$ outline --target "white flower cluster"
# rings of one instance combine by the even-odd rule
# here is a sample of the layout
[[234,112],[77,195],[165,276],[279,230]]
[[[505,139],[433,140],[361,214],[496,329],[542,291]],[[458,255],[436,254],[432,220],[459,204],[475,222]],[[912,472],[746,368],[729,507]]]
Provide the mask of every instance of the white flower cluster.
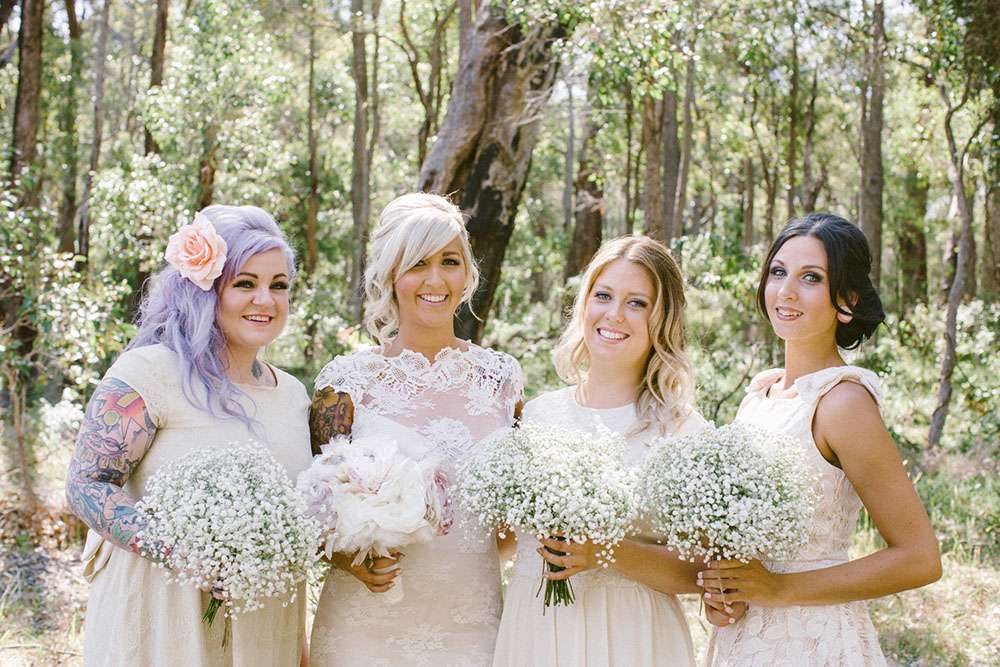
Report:
[[792,558],[806,542],[806,528],[812,516],[816,499],[815,482],[802,449],[790,437],[740,422],[718,428],[709,426],[690,436],[666,440],[649,456],[640,473],[639,488],[654,531],[662,535],[661,541],[687,559],[737,559],[746,562],[753,558],[780,560]]
[[599,435],[554,426],[528,424],[491,443],[464,465],[457,496],[468,512],[486,527],[502,531],[509,527],[525,530],[529,534],[547,537],[558,535],[581,543],[588,540],[604,547],[598,557],[605,568],[613,559],[613,549],[634,527],[639,505],[635,489],[636,476],[624,463],[624,441],[620,435],[609,432]]
[[446,533],[453,521],[448,491],[450,484],[443,470],[430,459],[418,462],[404,455],[393,440],[370,437],[336,438],[323,448],[323,454],[315,458],[310,468],[300,474],[296,485],[306,499],[307,515],[319,522],[327,556],[337,553],[355,554],[355,566],[369,556],[389,556],[392,550],[414,543],[428,541],[436,535]]
[[[158,470],[147,484],[146,491],[136,508],[148,523],[139,535],[141,549],[167,570],[170,581],[211,587],[225,605],[227,616],[259,609],[266,597],[283,597],[285,606],[296,598],[297,586],[306,580],[314,564],[319,543],[319,527],[304,514],[304,500],[292,485],[283,468],[264,448],[254,443],[239,445],[231,442],[231,446],[195,451]],[[205,619],[210,622],[219,603],[214,600]]]

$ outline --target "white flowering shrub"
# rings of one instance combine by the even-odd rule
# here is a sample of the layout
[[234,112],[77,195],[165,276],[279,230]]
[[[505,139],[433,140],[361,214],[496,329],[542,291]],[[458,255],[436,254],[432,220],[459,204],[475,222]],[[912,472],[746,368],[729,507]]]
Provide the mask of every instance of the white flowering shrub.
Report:
[[265,597],[283,597],[283,605],[295,600],[298,585],[306,580],[315,563],[319,542],[318,524],[304,515],[304,502],[281,467],[266,450],[253,444],[195,451],[156,471],[136,508],[148,524],[139,535],[144,553],[169,570],[168,579],[179,584],[210,585],[215,596],[204,618],[210,623],[217,610],[224,605],[227,617],[261,608]]
[[752,558],[779,560],[792,558],[806,542],[806,528],[813,514],[815,501],[815,483],[801,448],[787,436],[740,422],[718,428],[709,426],[690,436],[665,440],[648,458],[641,470],[639,488],[654,531],[661,535],[661,541],[686,559],[736,559],[748,562]]
[[[459,502],[482,526],[502,532],[511,526],[530,535],[562,538],[580,543],[589,540],[602,547],[598,557],[605,568],[614,561],[613,548],[633,530],[639,507],[635,489],[636,476],[624,463],[624,441],[620,435],[609,432],[599,435],[552,426],[528,424],[489,444],[463,466],[458,492]],[[547,581],[545,606],[572,603],[572,591],[567,581]],[[559,571],[558,566],[550,566],[551,571]]]

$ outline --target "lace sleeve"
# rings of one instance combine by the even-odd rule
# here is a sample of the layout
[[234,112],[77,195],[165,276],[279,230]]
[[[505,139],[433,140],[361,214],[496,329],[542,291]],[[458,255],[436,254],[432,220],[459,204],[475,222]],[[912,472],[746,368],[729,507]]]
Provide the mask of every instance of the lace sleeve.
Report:
[[502,363],[502,372],[499,396],[504,403],[506,414],[513,417],[516,404],[523,400],[524,390],[524,378],[522,369],[518,361],[511,355],[504,353],[497,353]]
[[317,393],[326,388],[330,388],[335,392],[348,394],[355,405],[359,405],[363,397],[365,388],[369,383],[365,370],[359,359],[360,354],[353,354],[339,356],[330,361],[318,374],[314,384],[314,392]]

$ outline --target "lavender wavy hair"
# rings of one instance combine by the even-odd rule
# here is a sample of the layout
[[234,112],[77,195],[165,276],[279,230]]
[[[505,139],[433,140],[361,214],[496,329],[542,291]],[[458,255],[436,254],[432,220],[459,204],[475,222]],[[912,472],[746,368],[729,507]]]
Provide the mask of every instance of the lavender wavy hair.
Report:
[[271,215],[258,207],[213,205],[201,210],[227,245],[227,256],[221,276],[216,279],[211,290],[204,291],[168,264],[153,277],[152,285],[140,308],[137,333],[125,350],[161,343],[177,354],[180,362],[183,394],[191,405],[216,417],[238,419],[253,431],[254,421],[237,399],[244,394],[229,378],[225,369],[225,337],[218,324],[219,296],[223,286],[230,282],[251,256],[274,249],[280,249],[285,253],[291,279],[296,273],[294,252]]

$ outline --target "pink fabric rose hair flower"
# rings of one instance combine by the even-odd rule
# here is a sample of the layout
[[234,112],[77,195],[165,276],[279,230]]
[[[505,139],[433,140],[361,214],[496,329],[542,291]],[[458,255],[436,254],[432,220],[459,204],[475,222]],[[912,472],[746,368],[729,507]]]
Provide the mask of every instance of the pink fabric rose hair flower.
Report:
[[167,262],[177,269],[182,276],[190,280],[205,292],[211,290],[214,280],[222,274],[226,259],[227,245],[224,239],[217,233],[209,220],[200,213],[195,216],[194,222],[183,226],[169,238],[168,245],[164,256]]

